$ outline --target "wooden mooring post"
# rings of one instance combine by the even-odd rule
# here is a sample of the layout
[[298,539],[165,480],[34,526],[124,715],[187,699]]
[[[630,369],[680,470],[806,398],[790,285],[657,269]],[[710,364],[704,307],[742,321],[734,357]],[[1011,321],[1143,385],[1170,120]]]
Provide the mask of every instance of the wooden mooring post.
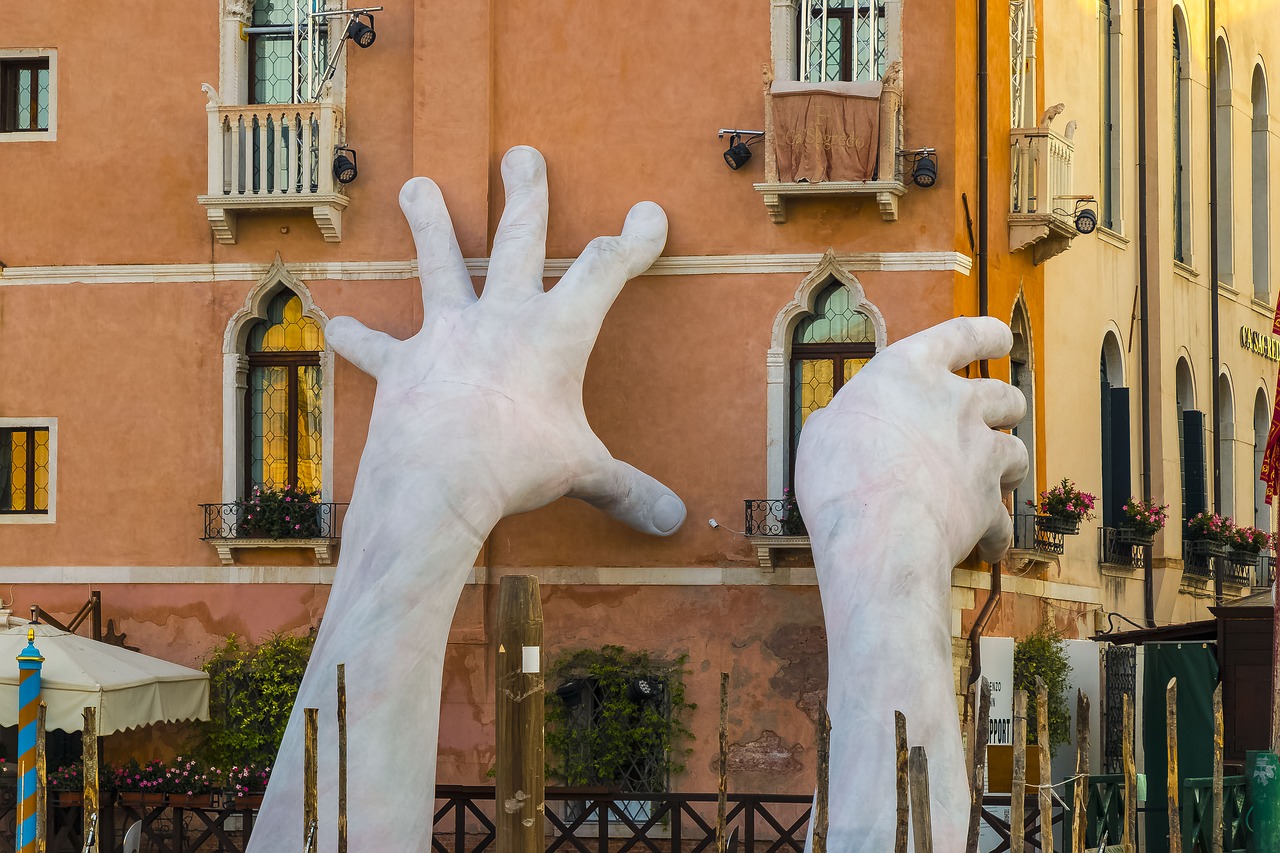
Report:
[[1049,724],[1048,691],[1046,685],[1042,678],[1036,677],[1037,736],[1039,779],[1037,788],[1041,846],[1041,850],[1053,850],[1052,782]]
[[83,796],[83,813],[85,840],[84,853],[98,853],[100,848],[98,830],[100,803],[99,781],[98,726],[96,707],[84,707],[83,712],[84,721],[82,730],[84,791]]
[[305,852],[310,853],[314,849],[315,837],[318,821],[318,708],[304,708],[304,775],[303,836],[305,843]]
[[931,818],[927,754],[923,745],[910,748],[909,765],[912,825],[914,832],[914,853],[934,853]]
[[44,702],[40,702],[37,709],[36,754],[36,853],[46,853],[48,840],[48,804],[47,781],[47,707]]
[[1180,826],[1179,781],[1177,729],[1177,678],[1171,678],[1166,689],[1167,756],[1168,760],[1167,775],[1167,792],[1169,835],[1169,853],[1182,853],[1183,846]]
[[985,793],[986,755],[989,736],[991,693],[990,683],[983,676],[975,686],[978,693],[974,730],[972,739],[971,794],[971,807],[966,846],[966,853],[978,853],[983,798]]
[[1137,836],[1137,782],[1135,760],[1134,731],[1134,705],[1130,694],[1124,693],[1122,701],[1123,728],[1122,733],[1123,789],[1124,823],[1123,828],[1123,846],[1126,853],[1135,853]]
[[545,770],[544,763],[544,677],[542,672],[543,616],[537,577],[510,574],[502,578],[499,585],[496,711],[496,765],[495,772],[497,853],[544,853]]
[[347,804],[347,736],[345,663],[338,663],[336,672],[337,682],[338,769],[337,853],[347,853],[348,847]]
[[831,725],[824,701],[819,705],[816,735],[817,767],[817,786],[814,819],[813,842],[812,849],[813,853],[826,853],[829,822],[830,739]]
[[1089,758],[1090,704],[1087,695],[1078,689],[1076,717],[1076,754],[1074,792],[1072,807],[1072,853],[1085,853],[1085,835],[1087,828],[1087,815],[1089,788],[1090,756]]
[[1014,736],[1012,770],[1010,813],[1010,853],[1024,853],[1025,835],[1026,753],[1027,725],[1027,692],[1017,689],[1014,694]]
[[909,778],[909,755],[905,714],[900,711],[895,711],[896,771],[896,779],[897,797],[895,842],[894,853],[908,853],[910,803]]
[[1220,681],[1215,688],[1212,699],[1214,722],[1213,745],[1213,799],[1211,815],[1212,824],[1211,847],[1210,853],[1223,853],[1224,843],[1223,834],[1224,756],[1224,724],[1222,700],[1222,685]]
[[728,693],[729,673],[720,672],[720,692],[718,753],[718,785],[716,839],[716,853],[726,853],[727,845],[727,829],[726,825],[727,807],[727,736],[728,714]]

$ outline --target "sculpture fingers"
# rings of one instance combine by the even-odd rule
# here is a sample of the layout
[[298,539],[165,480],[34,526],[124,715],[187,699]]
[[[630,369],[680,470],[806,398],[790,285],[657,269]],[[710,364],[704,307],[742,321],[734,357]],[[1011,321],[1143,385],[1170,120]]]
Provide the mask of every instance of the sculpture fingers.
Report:
[[994,563],[1002,559],[1009,549],[1012,543],[1014,530],[1013,520],[1002,504],[996,513],[991,525],[984,534],[977,545],[980,558],[987,563]]
[[542,293],[548,213],[548,192],[545,160],[537,150],[528,146],[516,146],[508,151],[502,160],[501,169],[506,195],[505,206],[495,235],[484,292],[485,296],[525,298]]
[[565,306],[564,313],[581,324],[592,323],[597,331],[609,309],[628,280],[646,271],[660,255],[665,245],[668,225],[665,213],[657,203],[645,201],[634,205],[627,215],[620,235],[593,239],[551,292],[553,298]]
[[994,379],[975,379],[967,381],[977,398],[982,417],[987,426],[998,429],[1009,429],[1020,423],[1026,412],[1026,399],[1021,391],[1002,380]]
[[953,372],[975,361],[1002,357],[1010,352],[1013,342],[1012,333],[1005,323],[993,317],[960,317],[949,320],[904,339],[895,345],[902,352]]
[[1015,436],[1004,434],[997,434],[994,454],[999,474],[1002,495],[1011,492],[1024,481],[1029,471],[1029,460],[1026,446]]
[[655,479],[625,462],[607,456],[576,482],[569,495],[593,505],[641,532],[659,536],[668,536],[678,531],[686,516],[686,507],[673,491]]
[[409,224],[417,248],[419,273],[424,309],[427,314],[441,310],[464,307],[476,300],[476,294],[459,247],[452,222],[439,187],[430,178],[418,177],[406,182],[399,195],[400,206]]
[[399,341],[382,332],[370,329],[352,317],[341,316],[330,319],[324,330],[326,339],[334,351],[368,374],[378,377]]

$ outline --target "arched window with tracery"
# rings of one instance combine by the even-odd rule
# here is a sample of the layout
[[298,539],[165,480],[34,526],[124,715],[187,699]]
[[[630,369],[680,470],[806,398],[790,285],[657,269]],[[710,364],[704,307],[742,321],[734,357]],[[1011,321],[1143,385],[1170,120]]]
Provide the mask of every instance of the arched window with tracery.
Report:
[[790,408],[790,469],[794,470],[795,453],[803,424],[810,414],[826,406],[834,396],[876,353],[876,331],[872,318],[857,309],[858,301],[845,284],[835,281],[820,292],[814,302],[813,313],[798,322],[793,333],[790,356],[791,400]]
[[245,477],[246,495],[255,487],[276,489],[288,486],[319,493],[322,483],[322,381],[321,352],[324,347],[323,330],[318,322],[305,314],[301,298],[284,288],[269,301],[264,317],[251,324],[246,341],[247,377],[245,416]]

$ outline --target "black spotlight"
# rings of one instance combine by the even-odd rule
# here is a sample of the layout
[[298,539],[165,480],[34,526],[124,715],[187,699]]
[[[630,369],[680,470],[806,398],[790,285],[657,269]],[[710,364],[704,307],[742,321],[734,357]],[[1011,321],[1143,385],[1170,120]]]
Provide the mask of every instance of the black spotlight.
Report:
[[581,703],[584,697],[586,689],[586,685],[583,681],[575,680],[571,680],[563,684],[555,690],[555,694],[567,707],[571,708],[575,707]]
[[935,183],[937,178],[937,163],[936,156],[930,153],[920,154],[915,162],[912,175],[912,180],[915,185],[924,188],[932,187]]
[[349,24],[346,34],[351,41],[362,49],[370,47],[376,39],[376,33],[373,26],[374,22],[372,14],[366,14],[367,24],[362,22],[357,18],[353,18]]
[[1091,233],[1096,229],[1097,223],[1097,214],[1091,209],[1086,207],[1077,212],[1074,221],[1076,229],[1080,234],[1087,234]]
[[335,157],[333,165],[334,177],[340,184],[348,184],[354,181],[358,175],[357,156],[355,150],[345,146],[335,147]]
[[724,158],[728,166],[733,170],[738,170],[751,159],[752,154],[746,142],[742,142],[738,134],[731,135],[731,145],[724,153]]
[[626,696],[628,700],[638,705],[658,702],[662,697],[664,686],[663,681],[659,678],[650,676],[632,678],[627,687]]

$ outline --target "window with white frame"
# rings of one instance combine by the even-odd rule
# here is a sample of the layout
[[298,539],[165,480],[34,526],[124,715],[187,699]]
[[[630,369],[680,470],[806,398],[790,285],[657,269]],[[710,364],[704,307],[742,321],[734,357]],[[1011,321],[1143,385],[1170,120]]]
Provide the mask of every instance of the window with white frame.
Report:
[[54,521],[56,470],[56,418],[0,418],[0,523],[49,522]]
[[53,140],[56,135],[56,52],[51,50],[27,49],[0,49],[0,141],[34,141]]
[[1101,80],[1101,153],[1099,175],[1099,209],[1102,227],[1116,231],[1120,222],[1121,163],[1120,158],[1120,109],[1121,97],[1120,74],[1120,26],[1121,4],[1115,0],[1101,0],[1099,14],[1100,29],[1099,38]]
[[1011,0],[1009,8],[1010,20],[1011,128],[1035,127],[1037,123],[1035,111],[1036,95],[1035,71],[1036,41],[1036,31],[1033,0]]
[[1191,263],[1191,216],[1189,191],[1190,87],[1190,47],[1185,20],[1179,8],[1174,15],[1172,64],[1173,80],[1172,124],[1174,163],[1173,177],[1174,257],[1178,262]]
[[1269,267],[1270,226],[1269,221],[1269,114],[1267,84],[1263,67],[1260,63],[1254,69],[1251,87],[1251,165],[1250,169],[1251,189],[1251,218],[1252,254],[1251,261],[1254,299],[1270,304]]
[[347,22],[344,16],[316,16],[327,11],[326,0],[222,0],[222,41],[220,83],[220,97],[223,103],[250,104],[288,104],[333,100],[333,91],[340,91],[342,80],[342,62],[331,62],[336,39],[332,28]]

